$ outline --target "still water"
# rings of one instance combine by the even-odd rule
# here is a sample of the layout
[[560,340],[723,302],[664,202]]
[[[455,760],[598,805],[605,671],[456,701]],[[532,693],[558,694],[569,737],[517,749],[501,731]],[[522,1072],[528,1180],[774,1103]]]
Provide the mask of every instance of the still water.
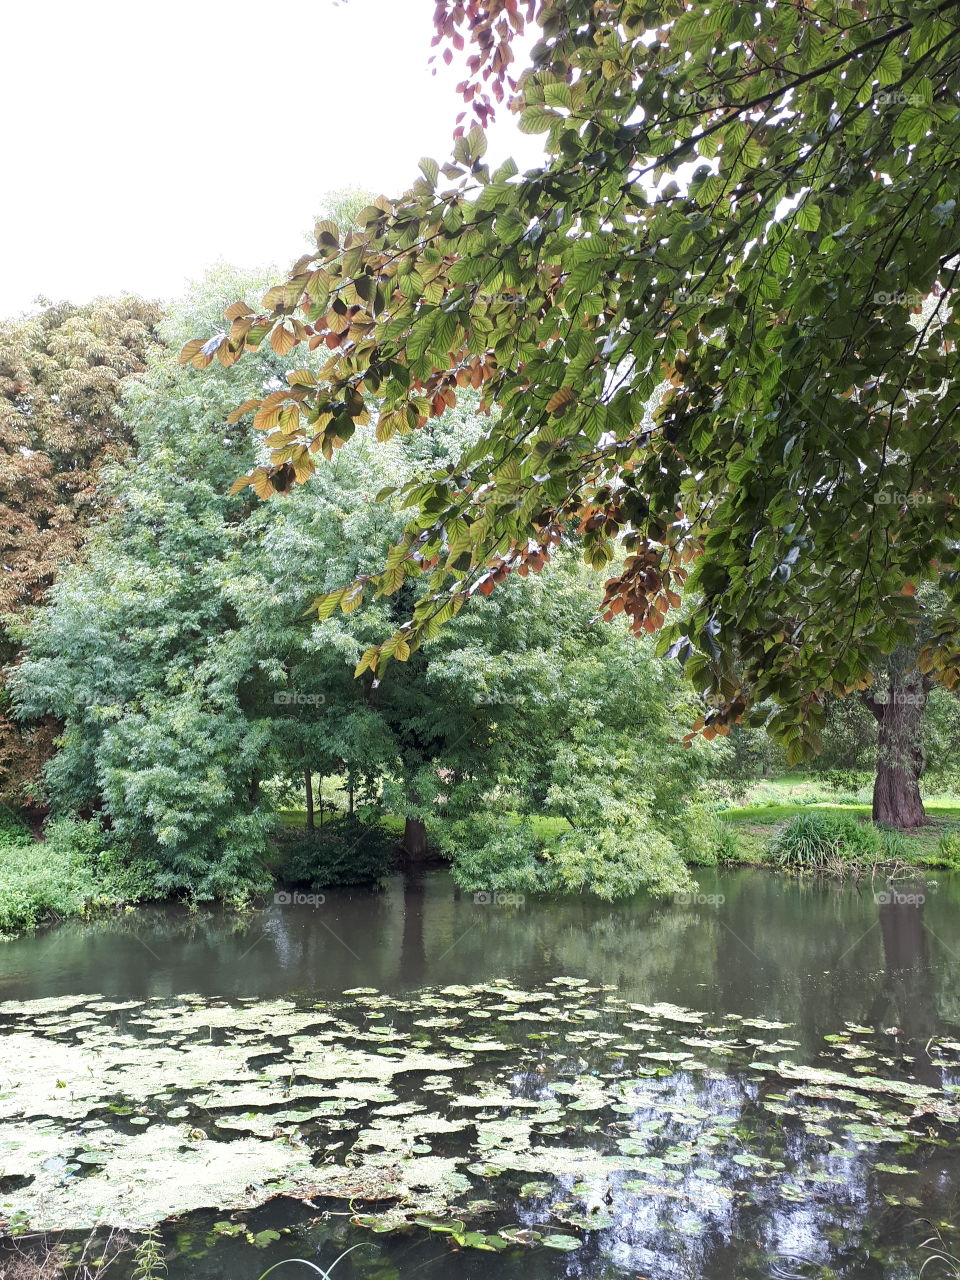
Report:
[[[278,1201],[240,1216],[249,1232],[280,1231],[264,1248],[211,1230],[223,1213],[199,1212],[164,1231],[169,1276],[254,1280],[274,1262],[299,1256],[327,1266],[344,1248],[362,1243],[333,1273],[333,1280],[436,1280],[440,1276],[504,1280],[664,1280],[839,1276],[853,1280],[901,1280],[918,1275],[932,1222],[952,1252],[959,1252],[952,1227],[960,1212],[955,1116],[947,1109],[909,1121],[873,1099],[866,1118],[847,1089],[804,1084],[797,1099],[779,1076],[765,1076],[763,1036],[794,1061],[829,1071],[861,1071],[948,1091],[960,1078],[960,879],[944,874],[894,886],[798,882],[761,872],[702,873],[693,901],[658,903],[645,898],[614,906],[583,900],[501,904],[458,892],[444,872],[393,878],[382,892],[329,892],[318,905],[277,902],[240,916],[225,911],[149,908],[87,922],[71,922],[0,946],[0,1001],[96,994],[111,1000],[172,1000],[187,993],[227,1002],[284,999],[306,1008],[360,987],[405,1000],[426,989],[506,981],[515,990],[536,993],[562,977],[615,993],[616,1009],[597,996],[596,1020],[574,1042],[510,1019],[483,1028],[523,1052],[506,1076],[497,1061],[474,1072],[523,1099],[575,1090],[594,1077],[607,1098],[556,1128],[565,1146],[601,1151],[612,1141],[643,1140],[662,1176],[610,1176],[594,1209],[596,1230],[577,1205],[577,1168],[558,1178],[567,1199],[522,1192],[532,1174],[490,1178],[476,1165],[477,1196],[491,1200],[486,1230],[560,1227],[580,1242],[576,1249],[508,1248],[496,1253],[456,1247],[449,1236],[420,1229],[379,1235],[351,1227],[348,1203]],[[737,1047],[687,1070],[682,1046],[719,1044],[688,1024],[670,1027],[640,1070],[616,1056],[616,1034],[625,1026],[654,1032],[652,1024],[622,1021],[630,1005],[697,1011],[714,1036],[737,1019]],[[830,1110],[844,1115],[843,1153],[828,1126]],[[751,1019],[782,1030],[749,1033]],[[631,1106],[609,1106],[613,1086]],[[938,1262],[924,1276],[952,1274]],[[274,1275],[309,1274],[296,1265]],[[660,1111],[646,1109],[657,1089]]]

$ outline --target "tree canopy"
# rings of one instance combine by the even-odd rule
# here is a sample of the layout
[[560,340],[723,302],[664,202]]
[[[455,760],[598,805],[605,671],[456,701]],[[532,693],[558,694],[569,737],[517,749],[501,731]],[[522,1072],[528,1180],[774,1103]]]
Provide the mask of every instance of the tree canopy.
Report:
[[[661,638],[708,700],[704,733],[722,732],[760,703],[777,708],[768,722],[793,760],[817,743],[826,695],[865,687],[887,653],[915,638],[918,583],[935,579],[947,599],[921,663],[950,686],[960,678],[956,483],[960,477],[956,380],[960,49],[959,0],[752,5],[694,0],[541,0],[541,4],[439,0],[436,36],[446,59],[465,57],[465,118],[449,162],[422,161],[420,178],[400,200],[376,199],[346,235],[329,219],[316,224],[316,245],[255,308],[240,300],[228,309],[229,329],[185,344],[184,361],[230,365],[267,342],[284,357],[301,343],[328,356],[321,369],[291,370],[285,386],[245,402],[270,451],[246,478],[262,498],[303,482],[374,414],[379,439],[416,430],[453,409],[464,388],[476,388],[490,414],[483,435],[457,459],[404,487],[411,515],[380,571],[357,576],[317,602],[321,618],[427,574],[407,619],[363,654],[360,671],[404,660],[476,595],[543,566],[573,529],[591,566],[608,572],[605,611]],[[544,137],[545,163],[520,175],[510,161],[490,171],[482,127],[505,98],[525,131]],[[255,217],[261,191],[234,216]],[[520,36],[536,40],[520,67]]]
[[[103,515],[99,482],[103,465],[120,457],[129,443],[129,433],[121,421],[119,406],[124,379],[143,370],[149,350],[156,343],[157,305],[135,297],[101,298],[80,307],[66,303],[46,305],[33,314],[0,323],[0,563],[0,611],[9,621],[40,600],[64,565],[80,557],[92,524]],[[40,766],[51,748],[51,726],[38,727],[25,735],[5,714],[0,719],[0,792],[21,799],[35,791]],[[2,636],[5,662],[16,656],[15,647],[6,633]]]
[[[676,671],[624,626],[597,627],[598,585],[569,548],[554,558],[532,590],[513,580],[482,610],[467,611],[377,687],[352,675],[370,644],[403,620],[426,581],[326,618],[304,618],[314,592],[377,570],[384,547],[403,534],[404,515],[376,492],[450,462],[475,441],[483,424],[466,401],[402,445],[377,443],[371,426],[275,512],[245,488],[229,494],[230,480],[256,458],[261,441],[246,424],[222,427],[239,378],[250,395],[277,384],[293,362],[266,346],[237,373],[202,376],[159,346],[124,398],[122,415],[136,450],[106,475],[112,514],[91,541],[85,561],[63,574],[24,630],[24,657],[11,678],[23,717],[52,716],[63,728],[59,751],[45,770],[49,797],[56,813],[100,813],[119,847],[134,855],[150,892],[230,896],[259,885],[279,811],[319,779],[343,779],[358,798],[404,820],[450,858],[456,878],[470,888],[589,889],[610,898],[650,885],[662,890],[687,883],[684,857],[709,857],[712,831],[697,795],[719,752],[706,745],[688,754],[678,741],[693,709]],[[178,348],[184,331],[209,319],[248,278],[220,269],[161,325],[162,337]]]

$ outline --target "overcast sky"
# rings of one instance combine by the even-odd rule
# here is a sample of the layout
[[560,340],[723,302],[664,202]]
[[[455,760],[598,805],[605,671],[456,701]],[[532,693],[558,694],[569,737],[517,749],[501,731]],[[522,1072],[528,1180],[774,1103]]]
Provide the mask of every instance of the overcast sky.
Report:
[[[37,295],[82,302],[96,295],[127,290],[154,297],[171,297],[218,259],[242,266],[289,265],[299,254],[325,191],[351,185],[397,195],[415,178],[420,156],[447,157],[457,105],[450,70],[432,77],[427,66],[434,0],[232,0],[210,5],[193,0],[85,0],[47,0],[4,7],[4,97],[11,130],[0,218],[0,316],[27,308]],[[536,162],[540,140],[519,134],[508,118],[493,132],[489,160],[512,154],[522,168]]]

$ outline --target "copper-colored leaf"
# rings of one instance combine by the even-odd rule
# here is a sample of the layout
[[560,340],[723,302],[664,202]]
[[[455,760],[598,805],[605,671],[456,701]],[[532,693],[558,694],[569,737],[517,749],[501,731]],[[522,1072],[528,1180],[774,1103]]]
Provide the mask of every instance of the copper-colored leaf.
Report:
[[275,405],[273,406],[263,406],[254,417],[253,424],[254,429],[264,431],[269,431],[274,429],[278,425],[280,414],[280,407]]
[[546,406],[547,412],[552,414],[557,412],[575,399],[575,393],[571,387],[562,387],[551,397]]
[[296,344],[296,338],[294,332],[285,325],[280,325],[273,330],[271,337],[271,346],[278,355],[285,356],[291,351]]
[[205,339],[193,339],[186,343],[179,354],[179,364],[186,364],[192,361],[204,347],[205,343]]
[[232,424],[237,422],[251,410],[260,406],[261,400],[252,399],[244,402],[230,413],[227,418],[227,422]]

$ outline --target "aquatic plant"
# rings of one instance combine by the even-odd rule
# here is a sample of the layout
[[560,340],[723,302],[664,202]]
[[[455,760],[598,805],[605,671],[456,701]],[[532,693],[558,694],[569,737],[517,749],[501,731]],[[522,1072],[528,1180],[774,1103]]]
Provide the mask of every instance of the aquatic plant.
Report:
[[943,1237],[942,1230],[938,1227],[934,1227],[933,1234],[922,1242],[920,1247],[927,1252],[927,1256],[921,1265],[918,1272],[918,1280],[922,1280],[929,1266],[940,1264],[944,1267],[943,1273],[947,1280],[960,1280],[960,1258],[950,1251]]
[[157,1228],[151,1228],[144,1236],[137,1246],[135,1252],[135,1265],[132,1275],[132,1280],[159,1280],[167,1271],[162,1244]]

